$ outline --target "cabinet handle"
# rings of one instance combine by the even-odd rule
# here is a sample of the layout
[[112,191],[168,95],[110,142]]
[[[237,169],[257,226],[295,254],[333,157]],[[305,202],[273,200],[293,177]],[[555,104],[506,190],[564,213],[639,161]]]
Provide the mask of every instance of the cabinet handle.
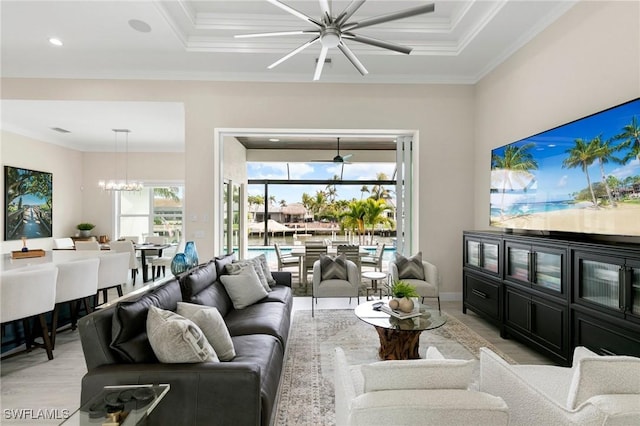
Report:
[[600,348],[599,351],[604,354],[607,355],[612,356],[616,356],[617,354],[611,351],[604,348]]
[[477,296],[481,298],[486,299],[488,298],[487,294],[484,293],[476,289],[472,289],[472,293]]
[[479,260],[478,258],[479,267],[484,268],[484,244],[480,242],[478,252]]

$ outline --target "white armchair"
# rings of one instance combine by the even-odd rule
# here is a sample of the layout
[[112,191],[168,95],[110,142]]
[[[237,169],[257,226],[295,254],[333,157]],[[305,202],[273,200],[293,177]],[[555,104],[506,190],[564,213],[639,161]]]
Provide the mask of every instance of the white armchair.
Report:
[[480,390],[503,398],[510,408],[511,425],[640,425],[640,358],[624,356],[600,356],[583,347],[575,347],[573,364],[571,368],[543,365],[510,365],[489,349],[481,347],[480,368]]
[[344,351],[340,348],[336,348],[335,386],[336,426],[355,425],[372,425],[376,424],[400,426],[405,425],[507,425],[509,420],[508,407],[501,398],[484,393],[468,389],[475,360],[466,360],[444,359],[436,348],[430,347],[427,351],[427,359],[400,361],[383,361],[365,365],[348,366]]
[[[422,299],[427,298],[436,298],[438,302],[438,310],[440,310],[440,300],[439,296],[440,276],[437,267],[429,262],[421,259],[421,252],[407,259],[399,255],[394,259],[389,262],[389,271],[392,282],[396,282],[402,280],[415,286],[417,292]],[[417,271],[415,267],[416,263],[422,265],[421,271]]]

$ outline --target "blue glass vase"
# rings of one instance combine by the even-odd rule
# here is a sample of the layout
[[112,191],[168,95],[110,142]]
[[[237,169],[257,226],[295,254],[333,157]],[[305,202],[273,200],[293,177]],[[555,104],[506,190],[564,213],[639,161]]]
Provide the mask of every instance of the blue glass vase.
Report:
[[171,272],[176,276],[188,270],[189,268],[188,261],[185,253],[176,253],[173,258],[171,264]]
[[189,267],[193,267],[197,266],[199,262],[195,242],[191,241],[188,241],[185,246],[184,253],[186,255],[187,261]]

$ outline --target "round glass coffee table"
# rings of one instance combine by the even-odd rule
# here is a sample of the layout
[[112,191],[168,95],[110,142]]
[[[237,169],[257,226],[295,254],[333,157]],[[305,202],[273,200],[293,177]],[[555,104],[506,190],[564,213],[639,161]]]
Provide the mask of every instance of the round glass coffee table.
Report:
[[426,305],[419,304],[414,308],[416,316],[404,319],[398,318],[381,310],[374,310],[373,305],[378,301],[369,301],[358,305],[355,309],[355,315],[361,320],[375,327],[380,339],[379,359],[386,360],[419,359],[419,339],[422,332],[426,330],[431,330],[443,326],[447,319],[441,312]]

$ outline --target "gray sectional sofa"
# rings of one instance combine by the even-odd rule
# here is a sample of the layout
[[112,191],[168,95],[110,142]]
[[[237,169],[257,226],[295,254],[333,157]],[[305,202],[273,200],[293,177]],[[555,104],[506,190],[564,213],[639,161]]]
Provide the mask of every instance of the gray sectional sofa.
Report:
[[[88,373],[83,377],[81,401],[84,405],[106,385],[149,384],[169,383],[172,388],[151,414],[149,425],[268,425],[274,408],[290,326],[292,305],[291,274],[284,272],[272,272],[276,283],[264,299],[243,309],[236,310],[218,277],[225,272],[224,266],[233,259],[226,255],[199,266],[178,277],[173,278],[146,293],[94,312],[79,321],[79,330]],[[151,305],[174,312],[181,301],[216,307],[223,317],[231,336],[236,354],[232,361],[185,364],[161,364],[155,356],[146,334],[147,311]]]

